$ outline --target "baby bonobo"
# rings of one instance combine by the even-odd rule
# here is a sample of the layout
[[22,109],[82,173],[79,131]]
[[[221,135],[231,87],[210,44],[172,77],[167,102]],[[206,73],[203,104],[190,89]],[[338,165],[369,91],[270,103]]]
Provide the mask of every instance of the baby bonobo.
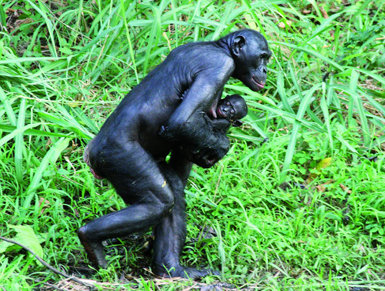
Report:
[[222,133],[226,133],[230,126],[238,127],[242,124],[239,120],[247,115],[248,109],[247,105],[244,99],[240,95],[234,94],[235,95],[230,95],[223,99],[218,102],[217,110],[216,111],[217,115],[217,119],[213,120],[212,125],[213,123],[213,129],[222,131]]
[[[213,131],[225,135],[232,124],[233,127],[238,127],[242,124],[240,120],[247,115],[248,110],[247,105],[245,101],[240,95],[234,94],[235,95],[230,95],[225,98],[218,101],[216,112],[217,118],[209,120],[211,121]],[[215,151],[209,151],[205,148],[200,149],[198,148],[192,148],[188,145],[184,146],[181,146],[181,151],[186,154],[187,157],[190,157],[190,160],[204,168],[208,168],[212,166],[222,158],[216,155],[215,156]],[[206,120],[211,118],[207,115],[205,115]]]
[[85,159],[97,177],[108,179],[127,205],[120,210],[95,219],[79,229],[78,236],[85,249],[90,260],[97,266],[106,267],[107,263],[102,242],[109,238],[123,237],[134,232],[146,230],[151,226],[154,230],[155,238],[153,252],[152,271],[159,276],[199,278],[214,273],[209,269],[198,269],[186,267],[180,264],[180,255],[183,249],[186,233],[184,189],[193,163],[200,164],[180,150],[180,146],[190,147],[219,160],[229,151],[229,140],[221,130],[215,129],[216,118],[229,115],[225,106],[218,106],[225,83],[232,77],[239,79],[253,91],[260,91],[265,86],[267,71],[267,63],[271,55],[266,39],[258,32],[248,29],[243,29],[229,34],[216,41],[196,42],[183,45],[172,50],[168,56],[135,87],[125,97],[106,121],[96,136],[88,145],[85,151]]

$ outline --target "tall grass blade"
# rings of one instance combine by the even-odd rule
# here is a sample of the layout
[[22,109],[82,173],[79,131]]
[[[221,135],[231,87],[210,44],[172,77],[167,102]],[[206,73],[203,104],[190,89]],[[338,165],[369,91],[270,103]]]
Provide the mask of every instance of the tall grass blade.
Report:
[[289,112],[294,113],[294,112],[288,101],[287,94],[286,96],[285,90],[283,74],[284,73],[280,72],[277,75],[277,88],[279,95],[280,95],[283,106],[284,109]]
[[36,123],[32,124],[29,124],[22,127],[16,128],[14,131],[0,139],[0,147],[2,146],[9,141],[19,134],[23,133],[25,131],[34,127],[40,126],[42,124],[40,123]]
[[6,25],[7,16],[4,10],[5,10],[5,8],[2,4],[0,7],[0,30],[3,27],[7,26]]
[[372,71],[370,71],[363,69],[359,68],[355,68],[353,69],[364,74],[371,77],[379,82],[384,86],[385,86],[385,78],[378,74],[376,74]]
[[341,71],[344,71],[344,67],[340,65],[334,61],[327,57],[315,51],[314,50],[299,46],[293,44],[275,41],[272,41],[271,43],[288,47],[308,53],[308,54],[316,57],[317,58],[322,60],[326,63],[332,66]]
[[54,164],[63,151],[66,149],[70,140],[69,138],[60,138],[50,149],[45,155],[35,173],[26,191],[23,204],[23,208],[21,211],[22,214],[21,217],[25,217],[26,220],[25,214],[28,210],[31,204],[31,202],[36,193],[36,189],[38,188],[41,183],[41,179],[45,171],[50,163]]
[[40,7],[39,7],[33,2],[29,0],[25,0],[44,18],[48,31],[52,46],[50,51],[54,57],[58,57],[57,54],[56,49],[56,45],[54,33],[54,27],[45,10],[48,8],[39,0],[38,2]]
[[368,123],[366,116],[366,113],[363,107],[362,101],[357,91],[358,82],[359,74],[356,70],[352,70],[351,80],[350,83],[349,87],[351,91],[351,99],[355,101],[354,102],[357,108],[361,123],[364,141],[365,146],[369,148],[370,140],[370,135]]
[[1,87],[0,88],[0,99],[4,106],[5,111],[7,114],[9,120],[12,125],[16,126],[16,117],[11,105],[5,93]]
[[124,0],[120,0],[120,12],[123,19],[126,36],[128,42],[129,48],[129,52],[135,75],[137,83],[139,83],[139,77],[138,75],[136,63],[134,51],[133,47],[130,33],[130,29],[129,29],[125,11],[125,2]]
[[333,152],[334,145],[333,147],[333,139],[331,130],[330,121],[329,109],[327,105],[326,96],[326,83],[324,82],[322,82],[322,94],[320,102],[320,106],[324,117],[324,121],[326,125],[330,146]]
[[[23,183],[23,168],[22,155],[24,147],[24,131],[19,132],[15,137],[15,165],[16,177],[17,181],[21,184]],[[18,116],[17,127],[19,129],[24,127],[25,119],[25,108],[26,102],[24,98],[22,98],[20,104],[19,112]]]
[[63,116],[59,116],[45,112],[38,112],[39,116],[40,116],[45,120],[51,122],[55,125],[61,127],[66,130],[72,131],[76,135],[73,137],[80,137],[90,139],[95,135],[78,123],[78,122],[67,110],[64,106],[58,105],[57,107],[62,115]]
[[304,97],[300,104],[293,127],[292,134],[291,132],[289,143],[286,152],[285,158],[280,177],[280,183],[284,182],[292,160],[295,150],[295,146],[298,136],[299,130],[302,125],[299,121],[303,119],[304,114],[311,102],[311,98],[313,97],[313,93],[321,87],[321,84],[317,84],[311,88]]
[[[34,129],[25,129],[24,131],[24,135],[38,136],[51,137],[68,137],[68,134],[61,133],[57,133],[40,130]],[[0,124],[0,130],[2,130],[6,132],[13,132],[15,131],[17,127],[15,126],[10,125]],[[34,126],[42,125],[41,124],[41,123],[38,124]]]

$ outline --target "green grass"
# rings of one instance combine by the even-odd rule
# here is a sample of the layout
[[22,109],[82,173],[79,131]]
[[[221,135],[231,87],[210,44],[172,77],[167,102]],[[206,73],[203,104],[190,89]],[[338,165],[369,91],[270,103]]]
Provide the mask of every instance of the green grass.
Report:
[[[221,270],[222,278],[205,278],[202,283],[155,279],[148,270],[150,258],[145,249],[150,232],[108,243],[110,269],[89,273],[88,278],[114,288],[165,289],[199,288],[204,284],[231,284],[222,286],[271,290],[360,290],[385,289],[385,195],[384,115],[385,11],[383,1],[286,1],[136,1],[0,1],[0,235],[15,239],[30,246],[52,265],[71,274],[80,275],[76,268],[87,266],[88,261],[76,235],[76,230],[90,220],[125,206],[107,182],[95,181],[81,157],[84,147],[123,97],[175,47],[191,41],[212,40],[238,28],[249,27],[261,31],[267,38],[273,52],[266,90],[255,93],[233,78],[225,87],[225,94],[237,93],[246,98],[250,109],[243,128],[231,129],[232,147],[228,155],[214,167],[207,170],[194,167],[186,193],[188,208],[188,237],[183,257],[184,265],[209,266]],[[48,270],[22,249],[0,241],[0,287],[10,290],[41,288],[47,283],[59,286],[60,277]],[[61,285],[62,289],[71,290],[70,285]]]

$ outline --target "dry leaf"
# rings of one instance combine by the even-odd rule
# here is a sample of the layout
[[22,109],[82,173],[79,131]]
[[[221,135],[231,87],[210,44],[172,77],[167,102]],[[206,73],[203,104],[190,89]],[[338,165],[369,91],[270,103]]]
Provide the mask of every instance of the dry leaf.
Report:
[[338,185],[340,186],[342,190],[350,194],[353,192],[348,188],[342,184]]
[[327,13],[323,7],[319,7],[320,10],[322,14],[325,19],[329,18],[328,14]]

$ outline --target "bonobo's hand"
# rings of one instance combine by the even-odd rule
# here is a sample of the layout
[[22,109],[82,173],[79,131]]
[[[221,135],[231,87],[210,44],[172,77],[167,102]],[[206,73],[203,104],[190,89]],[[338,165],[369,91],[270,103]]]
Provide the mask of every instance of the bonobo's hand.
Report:
[[218,141],[216,148],[217,156],[221,159],[226,155],[230,148],[230,142],[227,136],[222,136]]
[[211,152],[209,151],[213,149],[209,149],[205,150],[201,151],[203,152],[196,153],[192,155],[191,161],[195,164],[201,167],[205,168],[209,168],[219,161],[219,158],[216,156],[214,151]]
[[215,148],[210,147],[202,148],[196,148],[191,151],[191,154],[190,161],[201,167],[205,168],[209,168],[211,167],[226,155],[229,149],[230,145],[228,138],[224,135],[223,138],[219,139],[217,144]]
[[158,135],[160,136],[166,140],[170,142],[175,142],[179,140],[179,139],[172,130],[171,132],[169,128],[167,125],[161,125],[160,130],[159,128]]
[[167,137],[167,132],[168,134],[167,130],[167,126],[163,125],[162,125],[160,129],[158,134],[163,137]]

